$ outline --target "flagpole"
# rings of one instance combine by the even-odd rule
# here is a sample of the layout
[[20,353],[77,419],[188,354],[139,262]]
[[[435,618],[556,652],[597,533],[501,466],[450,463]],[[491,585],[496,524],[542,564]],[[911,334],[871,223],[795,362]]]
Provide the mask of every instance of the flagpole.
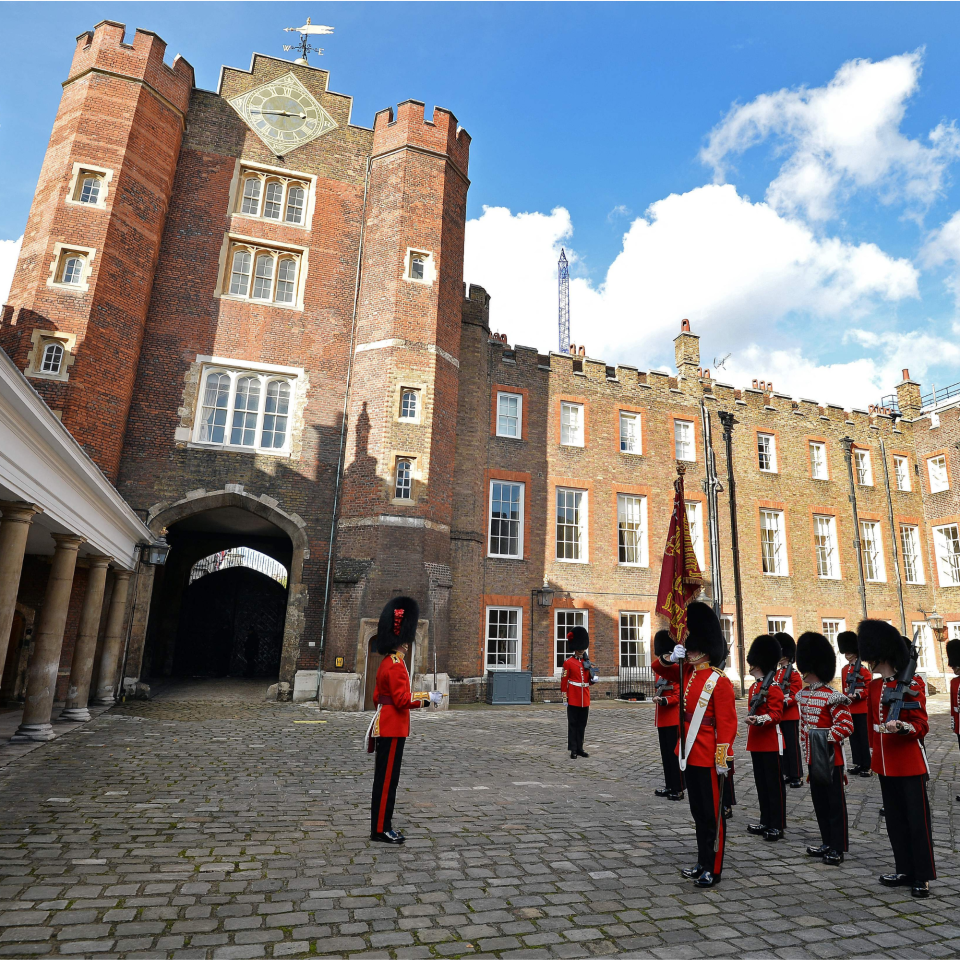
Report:
[[[681,770],[686,767],[685,744],[685,717],[683,665],[686,658],[678,658],[679,681],[678,692],[678,722],[679,748],[678,753]],[[682,524],[685,517],[685,502],[683,482],[685,467],[678,461],[677,466],[677,477],[675,481],[675,508],[678,513],[678,521]],[[677,644],[685,642],[686,637],[681,638],[676,636]]]

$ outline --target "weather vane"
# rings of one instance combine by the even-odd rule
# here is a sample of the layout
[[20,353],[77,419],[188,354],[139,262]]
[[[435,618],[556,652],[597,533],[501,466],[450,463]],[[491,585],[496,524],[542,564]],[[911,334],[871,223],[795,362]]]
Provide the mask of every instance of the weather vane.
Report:
[[314,35],[333,34],[334,27],[322,25],[312,25],[311,18],[308,17],[305,25],[298,27],[292,27],[284,28],[285,32],[297,32],[302,35],[299,43],[290,45],[284,44],[283,51],[299,50],[300,56],[294,63],[308,65],[308,53],[314,52],[321,56],[324,50],[311,46],[307,37]]

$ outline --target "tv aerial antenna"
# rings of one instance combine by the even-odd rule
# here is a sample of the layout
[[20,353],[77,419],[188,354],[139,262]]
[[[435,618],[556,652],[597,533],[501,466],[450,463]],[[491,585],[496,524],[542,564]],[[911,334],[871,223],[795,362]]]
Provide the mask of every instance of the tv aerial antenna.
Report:
[[313,52],[319,55],[323,54],[323,49],[312,46],[309,41],[309,37],[315,35],[328,35],[334,32],[334,27],[323,25],[313,25],[309,16],[304,26],[283,28],[285,32],[297,32],[301,34],[300,42],[293,44],[283,44],[283,50],[287,52],[295,50],[299,51],[300,56],[294,63],[309,66],[308,54]]
[[725,367],[726,361],[733,355],[730,353],[728,353],[721,359],[714,358],[714,369],[721,369]]

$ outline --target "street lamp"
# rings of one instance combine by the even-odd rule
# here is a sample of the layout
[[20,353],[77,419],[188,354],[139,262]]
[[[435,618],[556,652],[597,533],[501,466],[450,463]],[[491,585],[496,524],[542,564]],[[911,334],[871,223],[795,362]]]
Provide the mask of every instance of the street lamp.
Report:
[[[555,596],[555,592],[549,585],[547,578],[544,577],[542,588],[535,588],[531,591],[532,597],[538,606],[548,608],[552,605]],[[531,609],[531,620],[529,660],[529,667],[532,682],[534,664],[534,655],[533,651],[534,643],[534,621],[533,612]]]
[[140,558],[142,563],[153,566],[162,566],[165,564],[171,548],[165,537],[165,531],[163,531],[158,539],[152,543],[140,546]]

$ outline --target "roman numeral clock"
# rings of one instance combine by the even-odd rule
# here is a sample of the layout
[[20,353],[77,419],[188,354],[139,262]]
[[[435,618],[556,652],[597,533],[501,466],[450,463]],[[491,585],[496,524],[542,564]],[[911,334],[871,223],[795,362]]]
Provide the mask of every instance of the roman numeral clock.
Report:
[[276,156],[281,156],[336,128],[337,124],[295,76],[291,73],[227,101]]

